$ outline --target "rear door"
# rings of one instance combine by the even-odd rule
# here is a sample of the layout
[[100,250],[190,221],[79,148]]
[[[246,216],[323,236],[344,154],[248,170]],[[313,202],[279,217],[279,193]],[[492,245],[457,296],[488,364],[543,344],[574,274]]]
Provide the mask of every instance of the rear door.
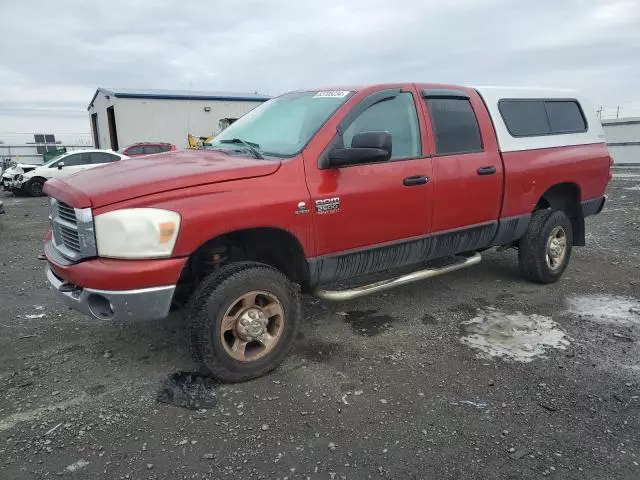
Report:
[[[470,89],[454,90],[421,88],[422,104],[432,130],[433,174],[434,179],[432,232],[436,234],[460,228],[460,243],[471,240],[475,243],[470,248],[480,248],[482,243],[495,232],[502,202],[503,186],[503,166],[492,124],[488,113],[477,93]],[[464,238],[468,232],[473,238]]]
[[[337,133],[330,145],[321,147],[326,151],[337,145],[349,148],[354,135],[358,133],[388,131],[392,137],[392,159],[387,162],[350,165],[339,168],[322,168],[318,156],[311,158],[305,157],[305,166],[314,222],[317,255],[340,258],[358,249],[365,253],[375,249],[379,249],[410,238],[424,235],[429,231],[432,193],[431,176],[431,160],[423,155],[423,137],[424,119],[420,118],[416,104],[421,100],[412,85],[401,88],[378,91],[363,97],[346,115],[341,126],[342,135]],[[375,270],[381,264],[369,256],[369,265],[359,265],[352,273]],[[329,211],[323,209],[324,201],[332,204]],[[424,181],[410,181],[422,177]]]

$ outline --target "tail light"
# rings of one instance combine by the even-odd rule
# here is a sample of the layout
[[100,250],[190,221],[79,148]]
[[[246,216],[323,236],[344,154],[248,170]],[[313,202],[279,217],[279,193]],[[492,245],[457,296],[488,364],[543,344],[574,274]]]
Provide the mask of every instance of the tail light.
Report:
[[612,169],[614,164],[614,160],[613,156],[609,155],[609,170],[608,181],[609,183],[612,179],[613,177],[613,171]]

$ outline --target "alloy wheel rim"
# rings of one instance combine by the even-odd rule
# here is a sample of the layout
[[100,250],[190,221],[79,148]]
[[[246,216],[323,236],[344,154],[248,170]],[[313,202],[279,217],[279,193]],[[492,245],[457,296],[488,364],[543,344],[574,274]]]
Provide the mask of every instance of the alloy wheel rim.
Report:
[[567,252],[567,234],[565,229],[561,226],[556,226],[551,232],[548,238],[545,253],[545,257],[547,265],[551,270],[556,271],[560,269],[564,263]]
[[264,291],[252,291],[239,296],[225,312],[220,329],[220,339],[228,355],[237,361],[246,362],[251,362],[263,357],[272,351],[278,343],[283,333],[285,320],[284,310],[278,298],[272,294]]

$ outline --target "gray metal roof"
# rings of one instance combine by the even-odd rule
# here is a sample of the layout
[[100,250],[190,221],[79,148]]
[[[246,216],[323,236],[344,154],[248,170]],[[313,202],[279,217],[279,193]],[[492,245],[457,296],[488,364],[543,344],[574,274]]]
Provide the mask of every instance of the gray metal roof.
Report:
[[621,117],[623,118],[611,119],[602,119],[601,122],[604,126],[609,125],[632,124],[636,124],[640,123],[640,117]]
[[149,89],[108,88],[107,88],[98,87],[87,109],[91,108],[95,99],[99,93],[113,96],[117,98],[137,98],[160,99],[187,100],[207,100],[230,101],[249,101],[264,102],[272,97],[255,92],[253,93],[246,93],[219,91],[199,91],[177,90]]

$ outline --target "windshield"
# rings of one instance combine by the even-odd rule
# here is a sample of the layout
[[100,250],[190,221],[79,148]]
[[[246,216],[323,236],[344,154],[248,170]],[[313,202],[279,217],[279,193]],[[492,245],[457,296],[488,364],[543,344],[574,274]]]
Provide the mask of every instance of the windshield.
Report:
[[337,109],[341,105],[349,98],[351,92],[345,91],[312,91],[290,93],[268,101],[262,104],[235,122],[222,132],[208,145],[215,148],[222,148],[226,149],[243,147],[241,141],[249,144],[261,153],[274,156],[286,157],[295,155],[302,149],[316,132]]

